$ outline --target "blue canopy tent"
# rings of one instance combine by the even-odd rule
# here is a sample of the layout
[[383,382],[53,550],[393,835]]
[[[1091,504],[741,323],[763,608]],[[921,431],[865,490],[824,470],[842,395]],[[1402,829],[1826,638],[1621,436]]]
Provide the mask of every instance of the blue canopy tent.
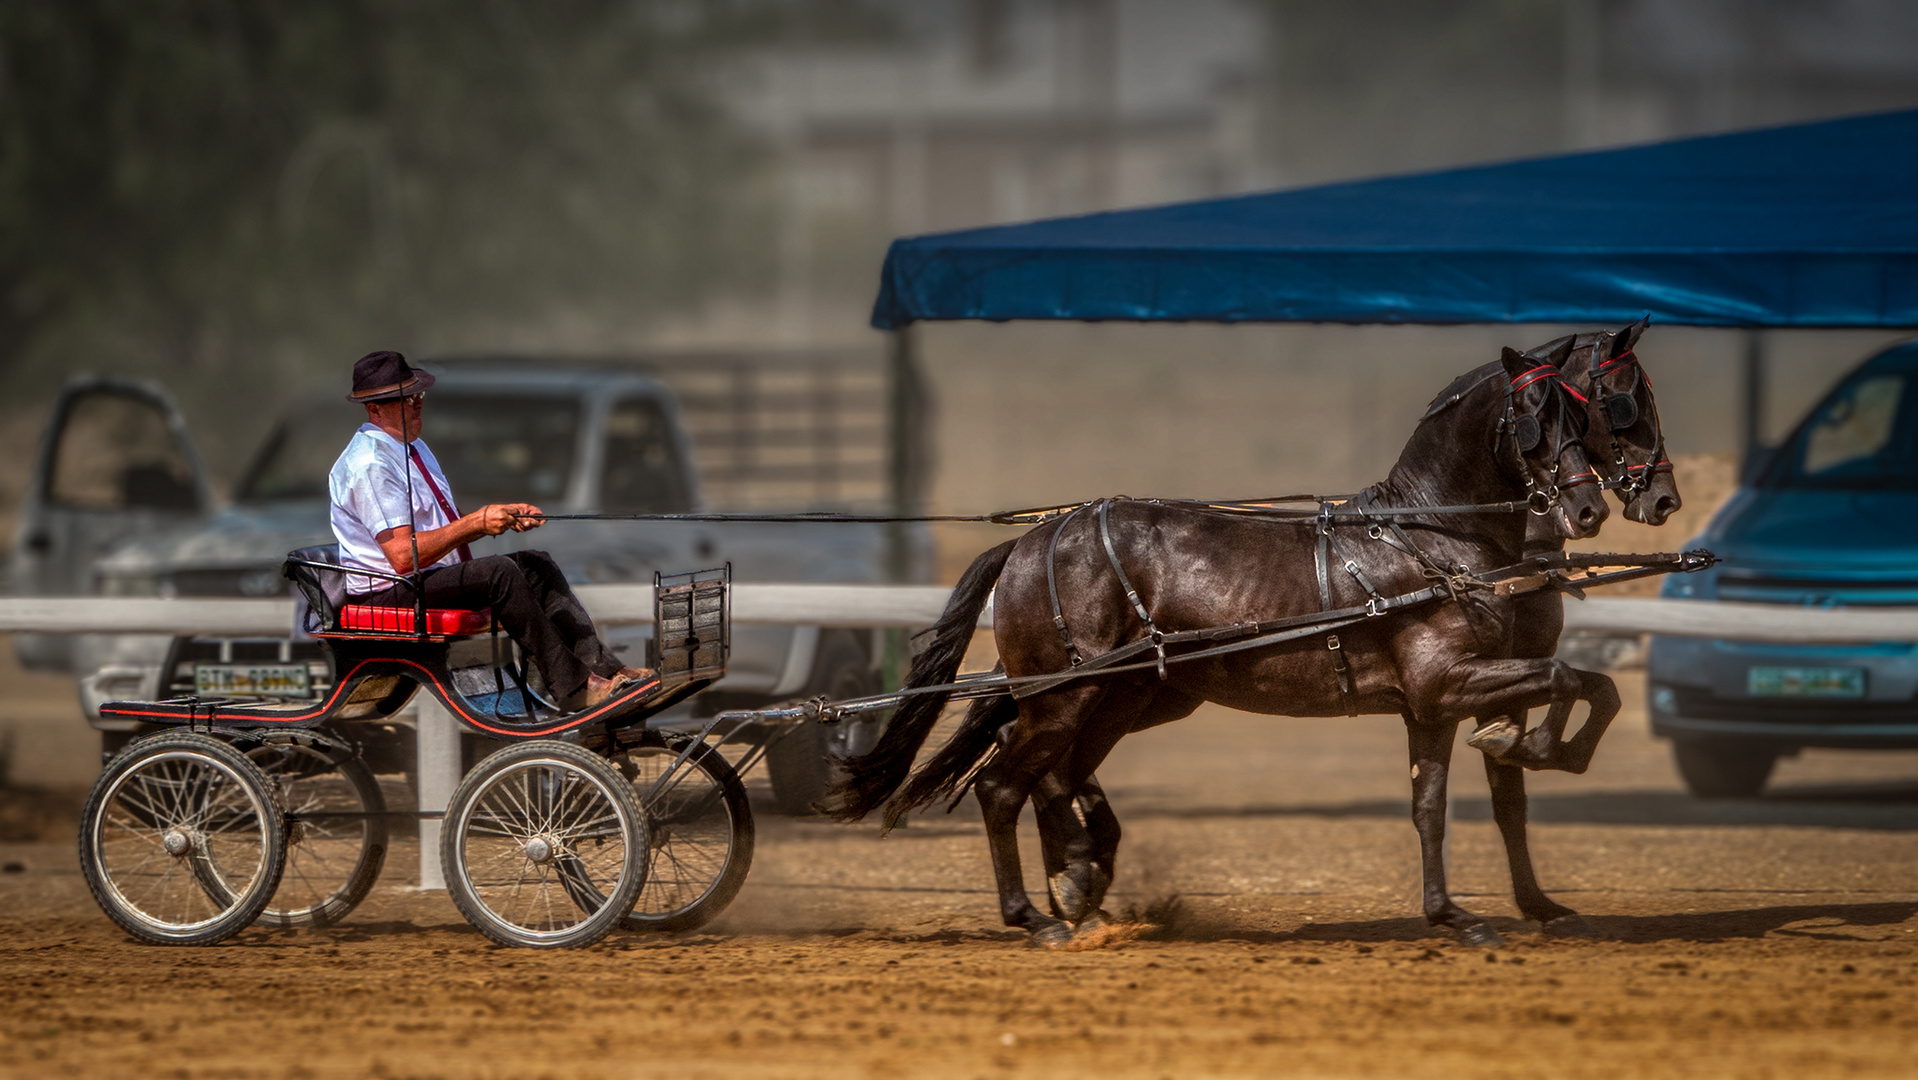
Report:
[[[890,245],[871,324],[893,334],[893,500],[902,511],[913,505],[920,456],[911,445],[916,384],[908,327],[918,320],[985,319],[1463,324],[1532,322],[1622,324],[1649,314],[1655,323],[1737,327],[1918,328],[1918,115],[1915,110],[1483,166],[907,238]],[[1753,431],[1761,397],[1756,351],[1747,362],[1746,424]]]
[[1918,110],[1633,147],[908,238],[890,245],[872,325],[893,330],[924,319],[1047,319],[1383,323],[1628,322],[1650,312],[1654,323],[1749,327],[1918,327]]

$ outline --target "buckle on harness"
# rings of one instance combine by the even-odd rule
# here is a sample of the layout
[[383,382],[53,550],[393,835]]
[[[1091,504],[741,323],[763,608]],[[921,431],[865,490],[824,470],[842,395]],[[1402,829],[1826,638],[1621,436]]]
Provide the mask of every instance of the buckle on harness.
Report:
[[1383,602],[1383,599],[1375,596],[1367,600],[1365,604],[1366,615],[1369,617],[1381,616],[1387,613],[1386,609],[1380,606]]

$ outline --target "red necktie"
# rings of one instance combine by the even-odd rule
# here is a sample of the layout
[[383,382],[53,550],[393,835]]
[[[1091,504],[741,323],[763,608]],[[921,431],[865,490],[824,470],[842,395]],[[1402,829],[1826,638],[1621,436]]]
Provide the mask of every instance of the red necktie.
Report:
[[[425,480],[438,505],[450,523],[458,520],[459,515],[435,482],[423,461],[416,446],[409,444],[407,449],[411,460]],[[469,546],[463,543],[457,547],[460,562],[470,561],[472,557]]]

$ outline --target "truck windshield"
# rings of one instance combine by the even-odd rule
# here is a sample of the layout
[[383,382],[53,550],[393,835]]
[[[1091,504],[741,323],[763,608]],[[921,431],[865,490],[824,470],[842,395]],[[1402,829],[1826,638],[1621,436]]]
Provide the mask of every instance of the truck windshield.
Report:
[[[425,434],[461,508],[469,509],[496,502],[548,501],[563,497],[573,469],[580,426],[580,402],[569,397],[480,396],[430,392],[426,406]],[[296,411],[274,432],[237,490],[240,502],[328,498],[328,472],[365,417],[364,409],[343,401],[338,404],[312,403]]]
[[1861,373],[1835,393],[1795,434],[1773,476],[1776,487],[1852,490],[1918,490],[1918,387],[1913,386],[1914,371],[1879,371]]

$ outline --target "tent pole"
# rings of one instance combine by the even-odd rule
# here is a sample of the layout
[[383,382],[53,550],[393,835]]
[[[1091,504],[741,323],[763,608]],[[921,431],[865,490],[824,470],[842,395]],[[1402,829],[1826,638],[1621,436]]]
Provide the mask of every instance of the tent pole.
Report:
[[[891,514],[908,517],[921,511],[922,502],[920,487],[925,461],[926,413],[915,351],[914,326],[909,323],[888,333],[887,364],[889,407],[888,501]],[[908,524],[895,521],[887,526],[887,567],[889,580],[903,584],[913,578],[911,535]],[[881,678],[888,690],[901,685],[910,658],[902,631],[888,629],[879,634]]]
[[1766,391],[1765,339],[1763,330],[1755,328],[1746,331],[1744,352],[1742,361],[1741,474],[1746,471],[1763,447],[1763,425]]

